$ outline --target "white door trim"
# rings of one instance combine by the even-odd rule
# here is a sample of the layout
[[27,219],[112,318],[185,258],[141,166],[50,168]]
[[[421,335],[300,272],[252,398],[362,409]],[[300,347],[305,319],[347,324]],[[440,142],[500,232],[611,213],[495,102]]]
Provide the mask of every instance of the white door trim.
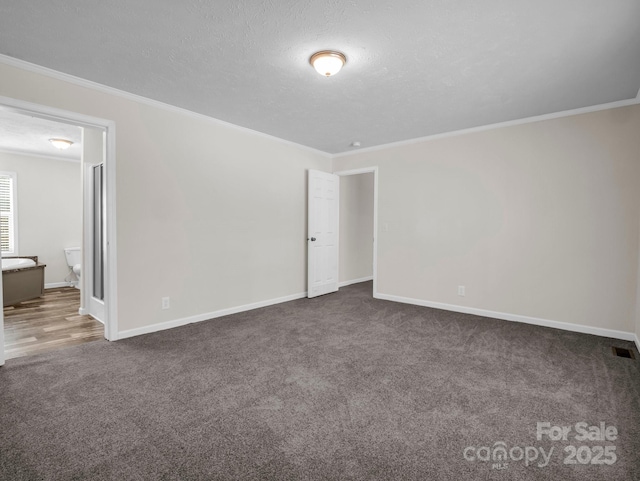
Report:
[[377,238],[378,240],[378,166],[370,167],[333,172],[335,175],[342,176],[357,175],[359,174],[374,173],[374,183],[373,228],[373,296],[376,297],[378,293],[377,286],[377,273],[378,245]]
[[[104,119],[12,98],[0,96],[0,109],[84,127],[91,127],[103,129],[106,133],[106,151],[105,160],[106,193],[108,206],[106,223],[107,251],[107,260],[105,268],[105,319],[105,338],[111,341],[118,339],[117,299],[117,261],[116,230],[116,126],[114,121]],[[4,341],[3,328],[5,323],[0,312],[0,340]],[[0,346],[0,365],[4,364],[4,342]],[[1,276],[0,278],[0,298],[1,296]]]

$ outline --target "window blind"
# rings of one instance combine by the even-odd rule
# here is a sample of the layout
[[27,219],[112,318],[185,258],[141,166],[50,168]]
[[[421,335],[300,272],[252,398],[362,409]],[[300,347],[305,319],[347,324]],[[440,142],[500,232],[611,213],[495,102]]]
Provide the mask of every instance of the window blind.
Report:
[[0,246],[3,253],[14,253],[14,207],[13,203],[14,177],[9,175],[0,174]]

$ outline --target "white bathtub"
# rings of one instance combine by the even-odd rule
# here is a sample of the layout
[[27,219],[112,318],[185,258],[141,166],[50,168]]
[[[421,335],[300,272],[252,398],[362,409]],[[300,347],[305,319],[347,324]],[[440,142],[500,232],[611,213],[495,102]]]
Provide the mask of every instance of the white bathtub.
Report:
[[27,258],[10,258],[6,259],[2,259],[2,271],[8,270],[19,269],[27,268],[36,266],[36,262],[34,260]]

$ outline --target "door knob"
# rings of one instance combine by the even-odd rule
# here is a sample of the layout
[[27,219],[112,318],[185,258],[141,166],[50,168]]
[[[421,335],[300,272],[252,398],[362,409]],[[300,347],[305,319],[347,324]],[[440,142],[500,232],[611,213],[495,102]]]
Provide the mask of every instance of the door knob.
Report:
[[311,237],[310,240],[311,241],[313,242],[317,240],[316,239],[315,237]]

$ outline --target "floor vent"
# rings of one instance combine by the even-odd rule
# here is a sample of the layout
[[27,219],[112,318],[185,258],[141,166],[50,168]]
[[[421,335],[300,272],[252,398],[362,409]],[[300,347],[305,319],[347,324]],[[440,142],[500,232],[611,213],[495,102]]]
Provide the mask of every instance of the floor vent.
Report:
[[635,359],[634,353],[632,350],[625,348],[616,347],[612,347],[614,355],[625,358]]

